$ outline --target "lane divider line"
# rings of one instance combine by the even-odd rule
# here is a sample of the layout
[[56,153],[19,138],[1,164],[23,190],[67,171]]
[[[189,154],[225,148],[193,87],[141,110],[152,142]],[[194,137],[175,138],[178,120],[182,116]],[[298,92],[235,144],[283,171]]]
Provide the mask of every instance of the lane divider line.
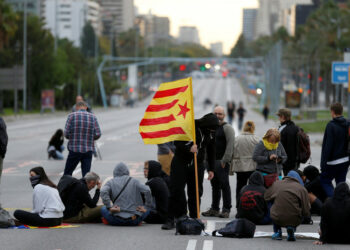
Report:
[[190,240],[189,240],[186,250],[195,250],[197,242],[197,240],[192,239]]
[[203,246],[203,250],[212,250],[213,248],[213,240],[204,240]]

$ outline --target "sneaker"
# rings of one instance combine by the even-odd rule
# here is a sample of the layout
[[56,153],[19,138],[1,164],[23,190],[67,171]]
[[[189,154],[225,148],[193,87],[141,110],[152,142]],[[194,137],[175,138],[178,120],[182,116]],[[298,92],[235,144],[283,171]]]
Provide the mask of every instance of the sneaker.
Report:
[[295,234],[294,236],[295,229],[292,227],[287,227],[287,232],[288,236],[287,237],[287,241],[296,241]]
[[165,224],[164,223],[161,227],[161,229],[166,230],[170,230],[175,228],[175,225],[174,220],[168,219]]
[[229,218],[230,212],[228,211],[221,211],[223,212],[219,214],[219,217],[222,218]]
[[208,217],[218,217],[220,213],[218,213],[220,212],[211,208],[210,209],[204,212],[202,212],[202,215]]
[[108,221],[103,217],[101,219],[103,224],[108,225],[109,225]]
[[272,235],[272,240],[282,240],[282,232],[280,231],[276,232]]

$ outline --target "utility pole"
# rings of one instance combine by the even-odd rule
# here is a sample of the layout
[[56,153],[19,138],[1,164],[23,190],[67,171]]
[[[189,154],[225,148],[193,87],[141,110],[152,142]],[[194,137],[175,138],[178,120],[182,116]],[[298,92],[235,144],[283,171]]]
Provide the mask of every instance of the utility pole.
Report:
[[54,42],[54,51],[56,55],[58,44],[57,46],[58,35],[58,31],[57,16],[57,10],[58,6],[57,4],[57,0],[55,0],[55,15],[54,13],[55,17],[54,15],[55,21],[55,27]]
[[27,104],[27,0],[24,0],[24,5],[23,24],[23,110],[26,111],[27,107],[26,102]]

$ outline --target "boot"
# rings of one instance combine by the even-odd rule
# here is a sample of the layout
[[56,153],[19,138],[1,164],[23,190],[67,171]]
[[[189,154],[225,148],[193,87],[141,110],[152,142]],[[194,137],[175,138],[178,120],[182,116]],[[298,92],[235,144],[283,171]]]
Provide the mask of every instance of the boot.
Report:
[[211,208],[210,209],[204,212],[202,212],[202,215],[208,217],[218,217],[219,215],[220,214],[218,210],[215,210]]
[[161,229],[166,230],[170,230],[175,228],[175,224],[173,219],[167,219],[166,223],[161,226]]

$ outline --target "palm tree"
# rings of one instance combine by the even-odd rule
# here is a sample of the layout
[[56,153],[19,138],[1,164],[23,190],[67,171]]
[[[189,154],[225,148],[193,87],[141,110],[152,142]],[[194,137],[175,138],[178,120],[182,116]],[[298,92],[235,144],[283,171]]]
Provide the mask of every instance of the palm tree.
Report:
[[15,34],[17,26],[16,25],[16,21],[18,17],[16,13],[12,10],[10,5],[6,3],[5,2],[4,0],[0,0],[0,52],[4,47],[8,45],[9,41],[10,38]]

